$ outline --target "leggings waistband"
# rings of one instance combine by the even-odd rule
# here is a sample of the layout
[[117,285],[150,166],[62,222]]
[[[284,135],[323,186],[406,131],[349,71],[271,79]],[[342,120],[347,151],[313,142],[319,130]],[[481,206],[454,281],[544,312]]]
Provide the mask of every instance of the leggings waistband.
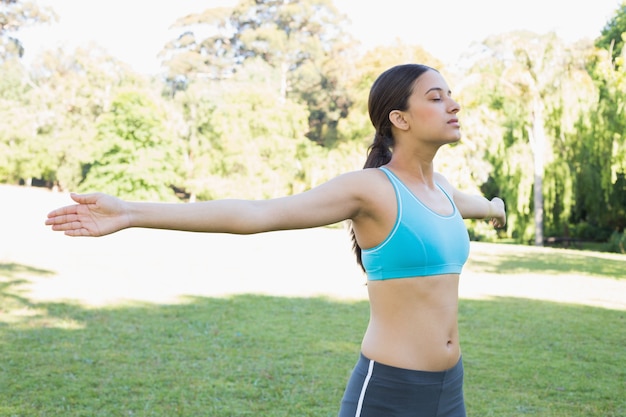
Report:
[[386,378],[396,381],[400,381],[419,384],[428,383],[440,383],[446,381],[455,380],[456,378],[463,377],[463,368],[462,357],[460,357],[457,363],[451,368],[441,371],[432,371],[414,370],[402,368],[384,364],[371,360],[361,353],[358,361],[356,367],[365,371],[369,368],[372,362],[373,372],[377,377],[385,379]]

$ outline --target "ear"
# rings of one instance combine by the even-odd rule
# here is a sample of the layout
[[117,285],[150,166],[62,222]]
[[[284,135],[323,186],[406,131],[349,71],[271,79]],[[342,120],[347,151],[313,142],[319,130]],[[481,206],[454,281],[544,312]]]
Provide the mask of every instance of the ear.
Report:
[[392,124],[397,128],[402,130],[406,130],[410,127],[406,120],[404,116],[404,113],[398,110],[393,110],[389,115],[389,119]]

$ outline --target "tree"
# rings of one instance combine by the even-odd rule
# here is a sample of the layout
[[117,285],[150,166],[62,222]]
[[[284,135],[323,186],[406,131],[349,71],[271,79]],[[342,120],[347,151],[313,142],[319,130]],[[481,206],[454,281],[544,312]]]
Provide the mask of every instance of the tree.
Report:
[[27,184],[35,174],[37,153],[32,154],[30,149],[32,141],[36,134],[36,114],[33,103],[31,103],[28,97],[32,87],[25,82],[25,70],[17,59],[0,62],[0,120],[2,120],[2,129],[0,129],[0,182],[17,183],[22,180]]
[[[625,209],[621,204],[623,199],[616,195],[620,193],[623,186],[622,177],[626,171],[626,98],[623,93],[626,89],[626,67],[624,63],[626,52],[623,47],[621,56],[613,58],[610,50],[598,50],[588,59],[588,67],[598,90],[591,107],[594,111],[589,113],[586,119],[580,122],[577,134],[571,138],[573,151],[570,159],[577,162],[575,166],[578,178],[578,194],[573,214],[576,221],[586,224],[588,229],[604,239],[611,231],[623,229],[623,220],[620,215]],[[592,233],[586,232],[588,237]]]
[[91,163],[85,166],[85,179],[80,185],[80,190],[86,192],[97,190],[110,193],[123,198],[146,200],[174,201],[176,197],[173,188],[179,181],[181,150],[176,137],[167,127],[165,111],[157,106],[155,101],[143,93],[133,90],[118,94],[112,101],[110,110],[106,111],[98,118],[97,125],[96,146]]
[[110,107],[111,99],[118,89],[132,85],[138,87],[142,84],[127,68],[98,47],[93,46],[89,48],[79,48],[75,51],[55,50],[46,51],[34,60],[29,73],[18,61],[5,61],[3,75],[0,80],[6,81],[1,100],[0,117],[6,121],[0,137],[0,146],[7,145],[11,175],[4,178],[8,182],[23,182],[29,185],[33,180],[64,189],[75,189],[83,179],[82,166],[90,160],[95,134],[95,122],[99,115]]
[[281,0],[242,0],[233,8],[212,8],[200,13],[188,15],[175,21],[174,27],[182,29],[183,33],[175,40],[166,45],[162,54],[166,66],[169,70],[168,78],[200,76],[211,79],[229,78],[246,59],[258,57],[281,72],[280,96],[285,98],[289,88],[288,73],[293,71],[315,56],[330,51],[330,45],[339,38],[337,11],[329,0],[310,0],[299,2],[293,2]]
[[190,97],[184,99],[185,108],[184,112],[189,131],[185,134],[189,159],[185,188],[200,199],[208,199],[234,197],[262,198],[275,197],[303,190],[309,188],[309,179],[305,170],[311,154],[315,153],[316,146],[305,137],[307,118],[306,108],[302,105],[288,100],[284,104],[280,99],[272,81],[279,76],[274,69],[261,60],[252,60],[247,61],[233,78],[217,85],[204,86],[202,97]]
[[0,61],[16,57],[21,58],[24,53],[24,48],[20,40],[13,34],[24,28],[37,24],[49,22],[57,19],[56,14],[49,8],[41,8],[31,1],[7,0],[0,0]]
[[624,35],[626,32],[626,2],[623,2],[616,10],[614,16],[610,19],[602,30],[601,35],[596,41],[596,47],[603,49],[608,50],[614,60],[621,55],[624,44]]
[[340,82],[342,73],[341,58],[348,50],[348,36],[341,28],[345,17],[340,16],[330,0],[308,0],[296,2],[280,0],[242,0],[233,8],[218,8],[187,16],[178,20],[175,25],[184,31],[180,36],[165,47],[163,54],[165,65],[168,69],[167,80],[172,92],[186,88],[193,81],[199,79],[221,80],[230,78],[249,58],[261,59],[274,69],[279,76],[275,86],[283,103],[289,98],[294,101],[306,103],[310,110],[309,117],[310,139],[318,143],[324,143],[327,137],[332,142],[336,136],[334,132],[337,121],[346,114],[349,103],[342,99],[346,96]]
[[[544,178],[546,167],[555,160],[554,150],[562,133],[573,128],[575,117],[586,102],[584,98],[594,86],[581,61],[575,58],[570,49],[553,34],[539,36],[528,32],[514,32],[487,38],[484,43],[485,55],[477,63],[472,71],[484,86],[492,86],[493,95],[489,105],[505,116],[504,148],[500,147],[496,159],[502,160],[504,164],[514,164],[518,182],[527,177],[527,164],[523,157],[516,161],[511,151],[515,149],[522,155],[528,150],[532,158],[532,205],[534,216],[534,240],[536,245],[543,245],[544,225]],[[508,179],[498,180],[503,189],[517,187],[515,183],[506,185],[505,181],[510,181],[510,175]],[[529,145],[526,149],[517,147],[524,141]],[[523,225],[517,232],[526,235]],[[576,88],[569,90],[573,84]]]

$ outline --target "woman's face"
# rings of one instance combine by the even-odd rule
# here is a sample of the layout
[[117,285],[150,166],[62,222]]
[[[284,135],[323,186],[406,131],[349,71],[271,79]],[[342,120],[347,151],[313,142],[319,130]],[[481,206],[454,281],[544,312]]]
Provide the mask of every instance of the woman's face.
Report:
[[460,126],[457,114],[460,110],[460,106],[451,96],[451,91],[444,79],[438,71],[430,70],[421,75],[414,84],[413,92],[409,99],[409,108],[403,114],[410,132],[413,137],[421,141],[436,142],[440,144],[457,142],[460,138]]

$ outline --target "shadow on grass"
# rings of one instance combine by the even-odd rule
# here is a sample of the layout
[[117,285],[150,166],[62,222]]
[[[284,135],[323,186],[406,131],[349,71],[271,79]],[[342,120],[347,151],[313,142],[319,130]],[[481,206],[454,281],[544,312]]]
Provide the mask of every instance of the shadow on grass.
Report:
[[30,301],[23,295],[24,291],[21,286],[30,282],[28,278],[37,277],[52,276],[55,272],[47,270],[17,263],[0,263],[0,312],[10,310],[20,305],[27,306],[31,305]]
[[495,250],[489,253],[481,252],[472,255],[467,267],[477,272],[519,274],[527,273],[548,274],[576,274],[618,279],[626,279],[626,261],[607,257],[597,256],[586,252],[570,250],[563,250],[557,253],[542,251],[522,251],[515,253],[510,250],[504,251]]
[[43,269],[21,264],[15,263],[0,263],[0,278],[6,280],[10,280],[25,276],[48,276],[55,275],[53,271]]
[[[248,295],[225,298],[189,298],[179,305],[138,304],[94,309],[68,303],[42,303],[37,306],[40,315],[16,320],[10,326],[0,327],[0,384],[3,388],[0,416],[42,416],[230,416],[336,416],[343,389],[359,351],[359,343],[369,315],[367,302],[340,302],[319,298],[288,298]],[[466,370],[466,396],[470,416],[623,416],[626,410],[623,394],[626,372],[624,368],[624,312],[544,302],[504,298],[497,300],[461,300],[460,325]]]

